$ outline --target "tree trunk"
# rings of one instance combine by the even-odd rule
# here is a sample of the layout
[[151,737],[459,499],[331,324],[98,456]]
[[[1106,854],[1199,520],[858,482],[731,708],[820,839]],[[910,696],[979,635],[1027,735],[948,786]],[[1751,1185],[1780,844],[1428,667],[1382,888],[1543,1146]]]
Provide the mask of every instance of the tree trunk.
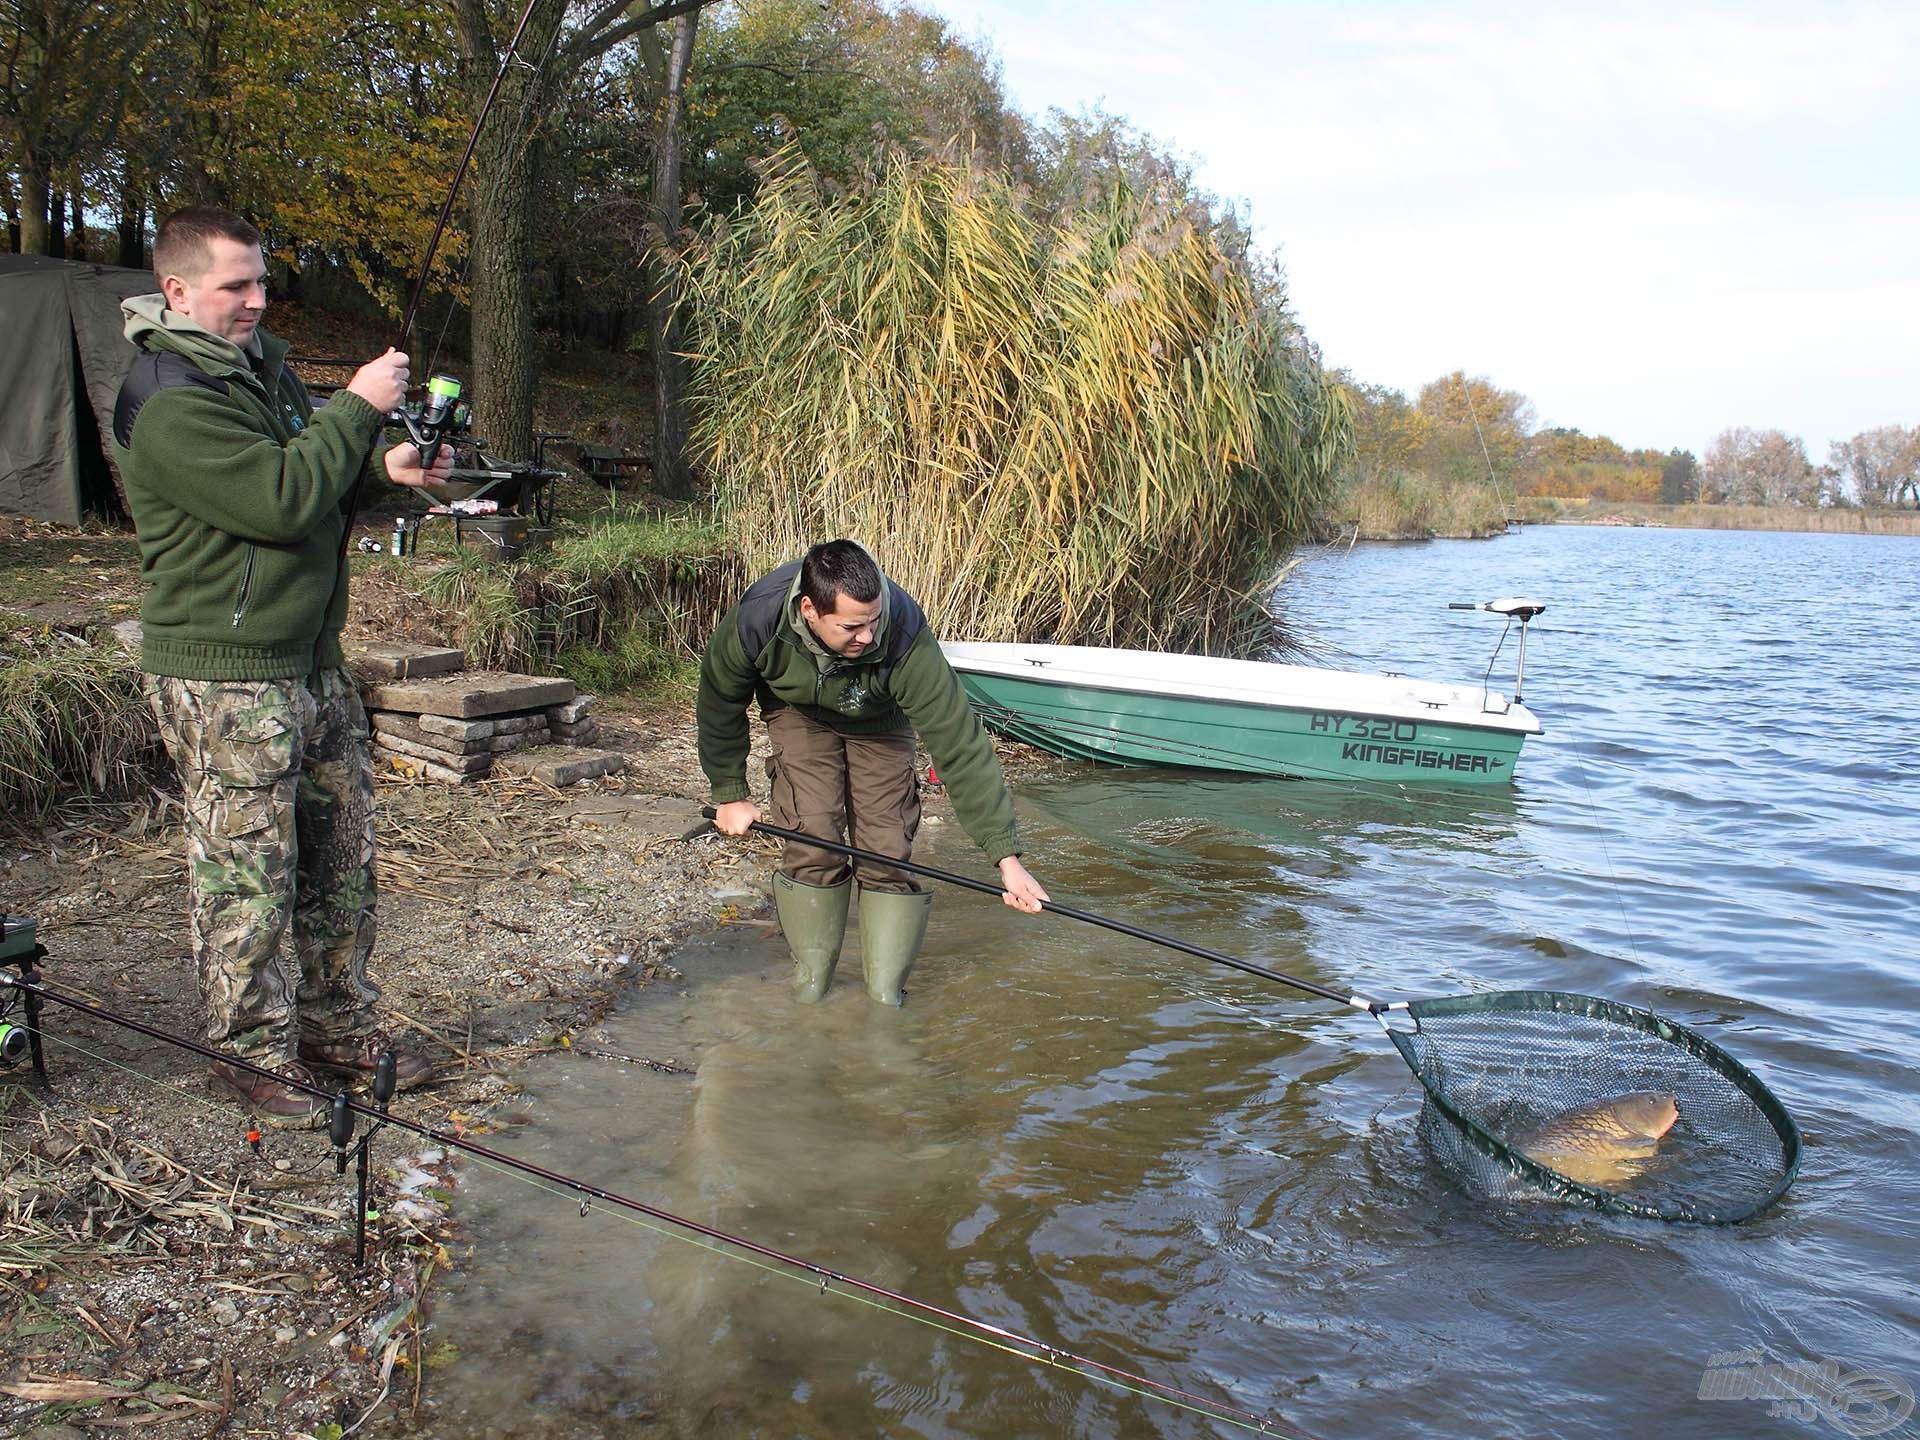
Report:
[[48,222],[49,183],[43,159],[29,148],[23,155],[20,170],[20,254],[48,254]]
[[[471,341],[475,431],[501,459],[525,459],[531,456],[535,367],[531,282],[535,135],[550,92],[550,67],[529,68],[510,64],[497,98],[478,134],[471,187]],[[498,53],[476,24],[461,27],[460,38],[476,112],[499,69]],[[521,58],[546,55],[564,18],[565,0],[555,0],[534,10],[516,55]]]
[[472,349],[475,430],[502,459],[523,459],[531,454],[534,374],[532,308],[528,280],[532,257],[530,175],[512,117],[517,107],[502,103],[487,120],[476,155],[477,174],[473,192]]
[[657,232],[649,259],[648,330],[654,377],[655,422],[653,475],[656,489],[668,499],[692,499],[693,477],[687,458],[689,431],[686,409],[686,363],[681,353],[681,327],[676,259],[682,216],[681,170],[684,140],[683,95],[691,60],[699,11],[677,16],[665,76],[663,113],[654,149],[652,172],[652,206]]
[[78,262],[87,258],[87,235],[85,223],[84,202],[82,193],[77,189],[71,193],[70,256]]
[[137,269],[144,268],[146,263],[144,240],[146,213],[144,199],[134,181],[130,165],[123,172],[121,184],[120,211],[118,223],[118,264],[123,267]]
[[66,192],[62,189],[54,189],[49,199],[47,239],[45,254],[55,258],[66,258]]

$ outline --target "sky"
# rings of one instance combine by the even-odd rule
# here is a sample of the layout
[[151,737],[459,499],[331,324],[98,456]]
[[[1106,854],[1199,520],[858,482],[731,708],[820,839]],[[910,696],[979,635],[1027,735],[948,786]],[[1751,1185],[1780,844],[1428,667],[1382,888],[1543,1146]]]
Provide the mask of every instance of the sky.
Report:
[[1261,245],[1283,261],[1295,311],[1329,365],[1409,393],[1458,367],[1530,398],[1542,426],[1569,426],[1635,447],[1706,449],[1728,427],[1778,428],[1802,439],[1816,464],[1832,442],[1884,424],[1920,425],[1920,4],[1684,4],[1320,3],[920,0],[999,56],[1010,101],[1029,114],[1103,106],[1193,162],[1200,185],[1243,206]]

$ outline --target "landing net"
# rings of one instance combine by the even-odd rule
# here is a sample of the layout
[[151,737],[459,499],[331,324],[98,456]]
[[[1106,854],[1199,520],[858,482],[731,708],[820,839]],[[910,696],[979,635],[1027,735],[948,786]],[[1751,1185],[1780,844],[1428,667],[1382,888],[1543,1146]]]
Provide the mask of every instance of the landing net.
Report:
[[[1514,1200],[1556,1198],[1611,1213],[1694,1223],[1731,1224],[1765,1211],[1792,1183],[1800,1156],[1800,1133],[1785,1108],[1748,1068],[1694,1031],[1648,1011],[1577,993],[1511,991],[1410,1002],[1405,1011],[1415,1028],[1389,1027],[1389,1034],[1425,1090],[1419,1132],[1438,1157],[1486,1198]],[[1637,1095],[1664,1114],[1668,1098],[1678,1114],[1657,1138],[1609,1131],[1603,1120],[1613,1103]],[[1580,1119],[1602,1111],[1603,1124]]]

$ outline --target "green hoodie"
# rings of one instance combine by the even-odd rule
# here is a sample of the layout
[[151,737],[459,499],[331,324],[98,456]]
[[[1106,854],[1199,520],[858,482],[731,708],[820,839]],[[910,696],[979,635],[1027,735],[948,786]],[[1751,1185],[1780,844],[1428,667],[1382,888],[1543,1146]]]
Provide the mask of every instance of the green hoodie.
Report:
[[964,829],[994,863],[1018,851],[1014,809],[996,755],[916,601],[893,582],[883,580],[874,638],[861,656],[845,659],[822,646],[799,611],[799,561],[794,561],[757,580],[717,627],[704,655],[696,704],[699,758],[715,805],[747,798],[748,704],[757,699],[763,716],[788,706],[831,728],[854,735],[917,731],[948,789]]
[[342,662],[339,636],[347,611],[347,572],[342,545],[344,500],[374,450],[383,418],[370,404],[344,389],[316,413],[300,380],[286,366],[287,343],[258,329],[245,350],[168,309],[159,294],[123,301],[127,338],[141,350],[116,404],[111,448],[135,520],[147,593],[143,603],[143,668],[150,673],[203,681],[302,678]]

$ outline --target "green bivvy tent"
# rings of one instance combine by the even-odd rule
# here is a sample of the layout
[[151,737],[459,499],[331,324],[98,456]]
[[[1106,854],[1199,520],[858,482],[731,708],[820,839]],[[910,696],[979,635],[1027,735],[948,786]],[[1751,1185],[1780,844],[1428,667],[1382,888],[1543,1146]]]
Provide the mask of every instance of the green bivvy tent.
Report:
[[75,525],[86,510],[107,511],[119,505],[102,438],[109,430],[119,387],[137,352],[122,336],[121,299],[158,290],[151,272],[24,255],[0,255],[0,452],[0,512]]

